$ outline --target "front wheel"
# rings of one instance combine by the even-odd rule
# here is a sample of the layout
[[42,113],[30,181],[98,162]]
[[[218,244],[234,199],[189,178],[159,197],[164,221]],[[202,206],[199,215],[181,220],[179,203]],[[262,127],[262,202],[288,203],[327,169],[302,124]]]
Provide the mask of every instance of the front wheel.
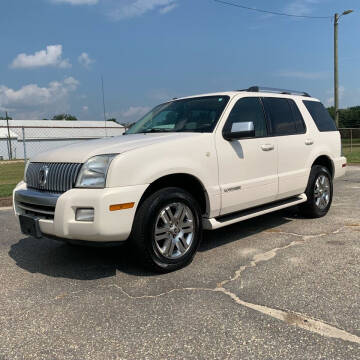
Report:
[[131,239],[142,261],[149,267],[154,270],[161,272],[169,272],[183,267],[191,262],[197,250],[201,240],[202,235],[201,212],[198,204],[194,198],[187,192],[179,188],[173,187],[169,187],[160,190],[149,196],[140,206],[136,214],[133,227]]
[[307,217],[314,218],[318,218],[326,215],[330,208],[332,202],[333,194],[333,186],[332,177],[329,171],[326,167],[318,165],[314,165],[311,170],[308,185],[306,190],[307,200],[304,204],[300,205],[300,210],[303,215]]

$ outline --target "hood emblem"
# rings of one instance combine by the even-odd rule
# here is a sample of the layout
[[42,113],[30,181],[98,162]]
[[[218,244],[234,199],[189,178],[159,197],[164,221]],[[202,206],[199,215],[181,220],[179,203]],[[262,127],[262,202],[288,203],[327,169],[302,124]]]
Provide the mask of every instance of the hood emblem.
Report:
[[49,168],[49,167],[45,165],[43,166],[42,166],[39,172],[39,184],[42,188],[43,187],[46,185],[48,176]]

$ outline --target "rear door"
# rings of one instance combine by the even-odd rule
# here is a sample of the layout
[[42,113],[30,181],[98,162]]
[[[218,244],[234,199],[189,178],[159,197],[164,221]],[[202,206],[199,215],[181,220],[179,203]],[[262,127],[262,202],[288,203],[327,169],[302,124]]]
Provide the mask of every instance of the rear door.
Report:
[[[262,103],[259,97],[250,97],[239,98],[231,110],[225,123],[222,128],[217,130],[216,137],[216,143],[219,167],[219,180],[221,191],[221,198],[222,204],[221,215],[252,207],[269,202],[274,201],[278,192],[277,163],[277,148],[276,139],[269,136],[268,128]],[[222,132],[224,128],[231,127],[233,123],[244,122],[250,121],[254,122],[255,132],[255,137],[246,139],[228,141],[224,139]]]
[[278,146],[278,163],[277,161],[279,183],[277,199],[284,198],[299,194],[304,192],[308,181],[309,174],[309,170],[306,165],[312,149],[314,141],[307,133],[306,125],[296,103],[293,99],[287,98],[263,97],[262,99],[270,124],[270,132],[272,136],[276,137]]

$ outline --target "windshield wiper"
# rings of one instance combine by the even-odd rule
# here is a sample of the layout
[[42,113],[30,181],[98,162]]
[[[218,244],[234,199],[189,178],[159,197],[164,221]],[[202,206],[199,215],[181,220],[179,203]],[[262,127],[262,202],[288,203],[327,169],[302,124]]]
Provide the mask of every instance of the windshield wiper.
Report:
[[153,128],[145,131],[139,132],[142,133],[157,133],[170,132],[172,131],[168,129],[158,128]]

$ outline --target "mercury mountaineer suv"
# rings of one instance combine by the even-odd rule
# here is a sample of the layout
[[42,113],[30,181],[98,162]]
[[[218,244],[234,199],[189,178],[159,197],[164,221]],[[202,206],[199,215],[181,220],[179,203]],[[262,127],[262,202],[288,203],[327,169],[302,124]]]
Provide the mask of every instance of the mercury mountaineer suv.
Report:
[[172,271],[190,263],[199,247],[203,229],[214,230],[250,218],[295,205],[307,217],[322,217],[329,211],[333,195],[333,179],[345,174],[346,159],[341,154],[341,138],[333,120],[320,102],[306,93],[277,89],[252,87],[245,90],[207,94],[176,99],[157,106],[137,122],[122,136],[82,142],[37,155],[26,165],[25,178],[14,190],[14,210],[19,219],[22,232],[32,236],[59,239],[75,244],[99,243],[106,245],[128,241],[136,248],[140,261],[158,271]]

